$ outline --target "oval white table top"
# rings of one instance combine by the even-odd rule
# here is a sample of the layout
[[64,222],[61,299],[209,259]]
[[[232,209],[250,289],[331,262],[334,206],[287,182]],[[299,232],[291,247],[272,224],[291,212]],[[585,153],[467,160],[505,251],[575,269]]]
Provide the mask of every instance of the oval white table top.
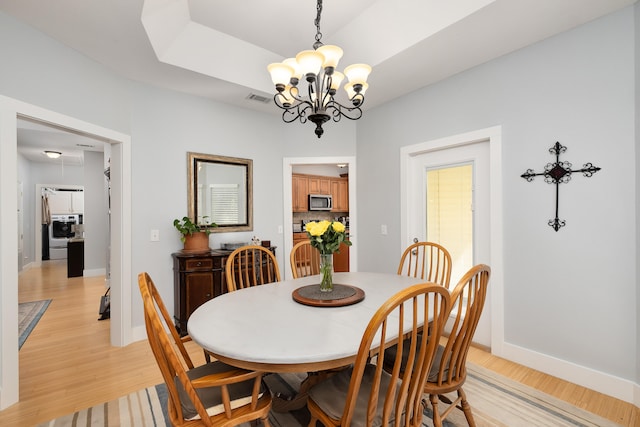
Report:
[[292,292],[299,287],[319,283],[319,275],[253,287],[221,295],[207,302],[194,311],[188,321],[188,331],[193,340],[220,360],[238,367],[269,372],[286,372],[317,371],[339,367],[350,363],[357,353],[364,330],[376,310],[389,298],[400,290],[425,280],[391,274],[353,272],[334,274],[334,283],[356,286],[365,292],[364,300],[352,305],[340,307],[318,307],[300,304],[292,299]]

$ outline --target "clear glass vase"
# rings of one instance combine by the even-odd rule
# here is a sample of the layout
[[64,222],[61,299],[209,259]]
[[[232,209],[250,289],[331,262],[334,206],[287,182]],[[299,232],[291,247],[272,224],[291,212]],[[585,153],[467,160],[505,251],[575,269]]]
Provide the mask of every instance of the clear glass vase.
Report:
[[320,255],[320,273],[321,277],[320,290],[322,292],[331,292],[333,289],[333,253],[326,254],[322,253]]

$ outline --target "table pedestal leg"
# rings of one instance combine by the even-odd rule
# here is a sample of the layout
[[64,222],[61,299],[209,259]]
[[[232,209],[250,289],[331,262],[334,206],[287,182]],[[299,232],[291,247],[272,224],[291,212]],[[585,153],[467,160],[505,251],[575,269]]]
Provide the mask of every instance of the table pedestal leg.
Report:
[[285,396],[281,394],[276,394],[272,400],[272,410],[279,413],[288,412],[300,409],[306,405],[308,394],[308,390],[314,385],[329,377],[339,371],[339,369],[331,370],[316,372],[308,372],[306,377],[300,385],[299,391],[293,396]]

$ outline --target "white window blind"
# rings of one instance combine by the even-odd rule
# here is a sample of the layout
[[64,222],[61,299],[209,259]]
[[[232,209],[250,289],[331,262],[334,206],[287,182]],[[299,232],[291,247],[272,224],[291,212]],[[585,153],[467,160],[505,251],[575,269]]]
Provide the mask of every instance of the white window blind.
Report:
[[235,184],[210,184],[210,195],[212,216],[211,220],[218,225],[235,224],[239,224],[239,189],[239,185]]

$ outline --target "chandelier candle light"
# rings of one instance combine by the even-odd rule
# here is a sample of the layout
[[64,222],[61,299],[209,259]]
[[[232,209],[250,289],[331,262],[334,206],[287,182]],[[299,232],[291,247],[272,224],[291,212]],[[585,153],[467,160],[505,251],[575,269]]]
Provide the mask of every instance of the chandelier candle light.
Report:
[[350,247],[352,243],[346,239],[345,225],[338,221],[330,221],[324,220],[317,222],[310,222],[306,224],[305,229],[309,237],[311,246],[319,250],[320,254],[320,273],[321,277],[320,292],[331,292],[333,289],[333,253],[339,252],[339,248],[342,243]]
[[[320,138],[324,132],[321,126],[332,118],[336,123],[343,117],[352,120],[358,120],[362,115],[361,107],[364,102],[364,95],[368,87],[367,78],[371,71],[371,66],[364,64],[356,64],[345,67],[344,74],[335,70],[344,51],[339,46],[325,45],[321,42],[320,22],[322,9],[322,0],[317,0],[317,15],[314,22],[317,30],[313,46],[314,50],[304,50],[297,54],[295,58],[286,59],[281,63],[272,63],[267,67],[277,92],[274,96],[274,101],[277,106],[284,110],[282,117],[284,122],[291,123],[299,119],[302,124],[309,120],[316,125],[315,134]],[[340,104],[334,97],[346,74],[348,82],[344,87],[352,107]],[[299,93],[298,83],[302,77],[308,82],[308,92],[306,96]]]

